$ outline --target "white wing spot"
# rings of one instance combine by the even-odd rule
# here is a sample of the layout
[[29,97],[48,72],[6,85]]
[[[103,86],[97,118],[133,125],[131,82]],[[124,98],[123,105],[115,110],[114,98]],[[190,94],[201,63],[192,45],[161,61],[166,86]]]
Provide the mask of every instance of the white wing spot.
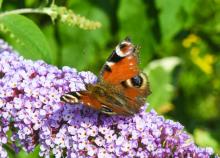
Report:
[[110,67],[114,65],[116,63],[112,62],[108,62],[107,60],[106,65],[108,65]]

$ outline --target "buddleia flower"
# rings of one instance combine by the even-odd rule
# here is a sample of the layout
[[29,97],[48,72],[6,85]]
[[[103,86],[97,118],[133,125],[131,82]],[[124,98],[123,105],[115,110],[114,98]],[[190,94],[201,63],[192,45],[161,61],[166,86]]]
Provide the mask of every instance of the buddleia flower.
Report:
[[4,158],[8,157],[6,147],[10,147],[17,152],[22,149],[27,152],[32,152],[38,145],[40,149],[39,156],[49,158],[52,153],[56,158],[63,157],[71,158],[86,157],[111,158],[122,157],[126,158],[133,157],[148,158],[175,157],[210,157],[213,153],[213,149],[209,147],[203,148],[196,146],[191,136],[186,132],[181,124],[165,118],[159,115],[153,110],[146,112],[147,104],[141,108],[139,113],[129,117],[121,116],[108,116],[100,113],[80,104],[74,105],[70,105],[60,101],[60,96],[67,92],[85,89],[85,83],[95,83],[97,78],[92,72],[79,72],[75,69],[69,67],[65,67],[59,69],[42,61],[37,61],[27,60],[20,56],[7,44],[1,40],[0,43],[0,129],[0,157]]

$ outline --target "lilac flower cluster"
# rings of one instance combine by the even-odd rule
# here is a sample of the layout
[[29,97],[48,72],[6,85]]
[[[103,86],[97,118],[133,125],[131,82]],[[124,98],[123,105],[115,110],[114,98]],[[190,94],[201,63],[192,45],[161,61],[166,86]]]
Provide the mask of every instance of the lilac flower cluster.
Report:
[[196,146],[191,138],[183,129],[181,124],[169,120],[165,120],[162,116],[158,116],[155,111],[145,112],[146,106],[141,109],[140,112],[132,117],[112,116],[107,116],[99,113],[82,105],[68,105],[60,101],[60,97],[63,93],[76,90],[85,89],[84,83],[92,83],[96,82],[96,76],[89,72],[78,72],[74,69],[65,66],[61,70],[54,66],[49,65],[41,61],[36,61],[26,60],[17,54],[4,42],[0,40],[0,136],[0,157],[4,158],[8,157],[7,152],[4,147],[6,146],[12,148],[17,152],[21,149],[31,153],[38,144],[40,148],[39,156],[49,158],[52,153],[57,158],[63,157],[72,158],[78,157],[109,158],[122,157],[126,158],[133,157],[148,158],[183,157],[210,157],[213,153],[212,148],[201,148]]

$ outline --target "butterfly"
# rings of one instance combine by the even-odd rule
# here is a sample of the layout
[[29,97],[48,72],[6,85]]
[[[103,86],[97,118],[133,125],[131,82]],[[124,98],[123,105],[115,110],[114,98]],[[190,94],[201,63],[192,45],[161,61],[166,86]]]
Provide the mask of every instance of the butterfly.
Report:
[[132,115],[138,112],[141,106],[145,105],[146,98],[150,93],[149,83],[146,74],[141,71],[138,66],[139,62],[138,54],[139,52],[139,47],[132,44],[130,37],[126,37],[123,41],[118,44],[103,66],[98,77],[97,83],[93,84],[85,84],[86,90],[69,92],[61,96],[61,101],[72,104],[79,104],[79,103],[92,108],[106,114],[111,115],[125,115],[127,116]]

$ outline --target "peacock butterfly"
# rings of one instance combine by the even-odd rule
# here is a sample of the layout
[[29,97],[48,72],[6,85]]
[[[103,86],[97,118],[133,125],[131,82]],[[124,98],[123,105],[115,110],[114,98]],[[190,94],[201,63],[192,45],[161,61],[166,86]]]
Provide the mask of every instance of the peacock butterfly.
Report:
[[139,62],[138,55],[139,51],[138,47],[132,44],[131,40],[127,36],[121,43],[117,45],[115,49],[105,63],[100,72],[97,83],[93,84],[86,84],[86,90],[80,91],[76,91],[67,93],[61,96],[61,101],[72,104],[80,103],[99,111],[106,114],[113,115],[117,114],[120,115],[132,115],[138,112],[141,106],[145,104],[146,97],[150,94],[149,83],[146,75],[142,72],[140,70],[138,66]]

